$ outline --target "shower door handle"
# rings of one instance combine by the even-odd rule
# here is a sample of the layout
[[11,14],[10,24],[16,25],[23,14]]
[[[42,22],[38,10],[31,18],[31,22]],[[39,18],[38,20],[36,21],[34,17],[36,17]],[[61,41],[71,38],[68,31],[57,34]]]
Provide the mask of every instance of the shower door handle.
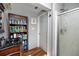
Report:
[[68,29],[64,28],[65,29],[61,28],[60,31],[61,34],[65,34],[64,33],[68,31],[66,30]]

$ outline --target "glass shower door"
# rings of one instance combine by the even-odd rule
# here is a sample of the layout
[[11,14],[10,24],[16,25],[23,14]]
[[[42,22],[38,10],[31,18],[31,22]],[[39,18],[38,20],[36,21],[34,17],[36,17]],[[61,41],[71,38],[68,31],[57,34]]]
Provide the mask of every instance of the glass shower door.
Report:
[[74,11],[60,15],[59,17],[58,15],[59,20],[58,18],[59,22],[59,50],[58,51],[60,56],[79,56],[79,10],[75,10],[77,11]]

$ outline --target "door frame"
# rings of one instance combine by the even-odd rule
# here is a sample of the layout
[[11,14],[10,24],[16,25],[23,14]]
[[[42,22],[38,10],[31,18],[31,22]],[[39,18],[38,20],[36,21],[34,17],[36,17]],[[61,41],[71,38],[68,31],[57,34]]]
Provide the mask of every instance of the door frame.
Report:
[[[42,13],[42,14],[38,16],[38,27],[36,28],[38,28],[37,32],[38,36],[37,38],[38,40],[38,44],[37,44],[39,48],[40,42],[39,44],[40,38],[40,29],[39,31],[40,27],[40,16],[47,14],[49,13],[47,11],[46,13]],[[49,48],[48,46],[49,42],[49,40],[48,36],[49,38],[49,33],[48,28],[49,30],[49,24],[48,26],[49,22],[49,16],[48,18],[48,22],[47,26],[48,24],[47,29],[48,27],[47,32],[47,55],[49,55],[49,50],[48,52]]]

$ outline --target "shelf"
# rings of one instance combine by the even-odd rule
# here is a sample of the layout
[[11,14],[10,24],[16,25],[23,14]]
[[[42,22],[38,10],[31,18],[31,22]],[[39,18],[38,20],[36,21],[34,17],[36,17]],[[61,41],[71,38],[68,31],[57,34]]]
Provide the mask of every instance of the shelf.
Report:
[[28,39],[22,39],[22,41],[28,41]]
[[26,26],[28,25],[18,24],[10,24],[10,26]]
[[15,38],[8,37],[11,39],[18,39],[29,40],[26,38],[27,39],[19,37],[15,36],[17,37]]
[[23,33],[28,33],[26,32],[9,32],[12,33],[18,33],[16,34]]

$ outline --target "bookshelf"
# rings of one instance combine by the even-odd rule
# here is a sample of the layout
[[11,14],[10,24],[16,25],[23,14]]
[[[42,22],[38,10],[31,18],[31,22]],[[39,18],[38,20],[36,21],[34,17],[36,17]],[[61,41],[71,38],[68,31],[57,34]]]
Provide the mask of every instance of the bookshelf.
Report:
[[[12,44],[16,44],[17,43],[17,44],[21,44],[21,46],[20,46],[22,51],[27,51],[28,49],[28,17],[14,14],[10,13],[8,14],[9,22],[9,26],[8,24],[9,32],[9,37],[11,41]],[[15,43],[15,42],[16,42],[16,43]]]

